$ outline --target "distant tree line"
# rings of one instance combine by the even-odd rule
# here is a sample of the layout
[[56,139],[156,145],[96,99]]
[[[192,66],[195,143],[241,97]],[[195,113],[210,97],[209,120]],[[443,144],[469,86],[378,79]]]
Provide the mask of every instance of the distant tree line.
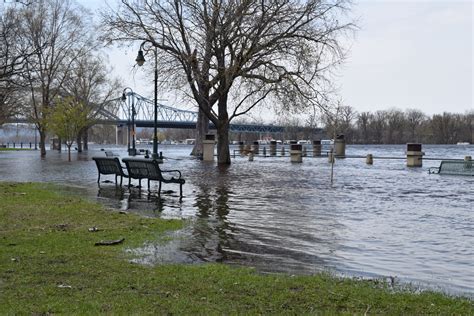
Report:
[[383,110],[372,112],[357,112],[353,107],[347,106],[340,106],[337,112],[336,118],[330,119],[327,115],[323,115],[322,119],[327,135],[344,134],[347,143],[372,144],[400,144],[412,142],[417,142],[429,144],[454,144],[458,142],[474,142],[474,111],[469,111],[463,114],[446,112],[429,116],[421,111],[414,109],[410,109],[403,111],[397,109]]

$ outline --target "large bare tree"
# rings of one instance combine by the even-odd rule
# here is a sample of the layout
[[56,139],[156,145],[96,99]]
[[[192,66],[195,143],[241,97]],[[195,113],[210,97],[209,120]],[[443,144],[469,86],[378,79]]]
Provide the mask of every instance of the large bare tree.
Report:
[[321,93],[320,86],[327,81],[328,71],[342,60],[344,56],[338,36],[352,26],[340,15],[347,9],[345,0],[273,1],[230,0],[196,1],[165,0],[161,1],[146,0],[142,1],[121,0],[120,9],[115,12],[104,12],[103,20],[107,33],[105,37],[108,41],[128,42],[132,41],[147,42],[157,48],[160,59],[166,65],[159,68],[175,83],[185,78],[190,92],[200,109],[217,128],[218,136],[218,162],[224,164],[230,163],[228,130],[231,120],[247,113],[255,106],[266,99],[279,103],[286,107],[301,107],[315,102]]
[[41,156],[46,155],[45,141],[47,133],[47,117],[54,100],[60,93],[66,78],[73,68],[74,61],[90,51],[93,41],[90,25],[87,20],[91,15],[82,7],[69,0],[39,0],[33,2],[18,13],[22,23],[22,28],[20,36],[28,45],[34,49],[34,54],[27,59],[25,76],[31,97],[31,106],[30,110],[31,118],[36,125],[39,132]]

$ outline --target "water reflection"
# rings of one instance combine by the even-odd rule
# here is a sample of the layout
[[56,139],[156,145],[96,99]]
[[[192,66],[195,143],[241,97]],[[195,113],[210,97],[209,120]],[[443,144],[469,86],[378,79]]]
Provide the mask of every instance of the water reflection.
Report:
[[228,248],[231,237],[230,223],[227,218],[230,210],[229,202],[229,193],[230,189],[226,180],[227,176],[228,167],[216,167],[210,164],[203,164],[201,172],[205,175],[200,182],[196,184],[195,201],[193,205],[197,209],[196,217],[191,229],[191,238],[189,243],[182,247],[188,251],[194,253],[203,261],[221,261],[226,260],[226,253],[224,249]]

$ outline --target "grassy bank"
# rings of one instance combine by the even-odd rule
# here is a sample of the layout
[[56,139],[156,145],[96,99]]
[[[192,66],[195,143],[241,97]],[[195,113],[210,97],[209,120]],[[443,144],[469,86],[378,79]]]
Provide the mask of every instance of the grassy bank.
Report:
[[[164,314],[168,313],[187,314],[273,314],[278,313],[305,314],[309,313],[386,314],[450,314],[465,315],[474,314],[473,303],[468,300],[448,297],[435,293],[393,293],[384,285],[376,282],[335,279],[325,275],[313,276],[261,275],[249,269],[240,269],[218,264],[194,265],[168,265],[153,267],[131,264],[124,248],[142,245],[147,240],[163,240],[165,231],[179,228],[184,224],[180,221],[169,221],[144,218],[105,210],[99,205],[59,193],[55,187],[36,184],[14,184],[0,183],[0,313],[41,314],[53,313],[78,314],[116,313],[123,314]],[[114,246],[94,246],[95,242],[102,240],[115,240],[125,238],[122,244]],[[98,232],[88,232],[91,227],[99,228]]]
[[0,151],[19,151],[32,150],[34,149],[26,148],[6,148],[0,147]]

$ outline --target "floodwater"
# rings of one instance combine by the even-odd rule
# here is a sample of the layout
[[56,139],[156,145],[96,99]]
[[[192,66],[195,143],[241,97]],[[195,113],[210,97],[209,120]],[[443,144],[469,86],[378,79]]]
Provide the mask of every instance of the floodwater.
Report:
[[[322,271],[330,271],[340,275],[364,277],[395,277],[396,282],[474,297],[474,177],[469,177],[428,174],[427,168],[439,165],[439,161],[425,160],[422,168],[407,168],[404,159],[378,159],[378,157],[404,157],[405,146],[347,146],[346,154],[364,156],[369,153],[374,154],[374,165],[365,165],[365,158],[337,159],[334,168],[334,184],[330,183],[331,168],[326,158],[304,158],[302,164],[290,164],[287,150],[287,157],[257,157],[250,163],[247,158],[237,156],[230,167],[220,168],[215,164],[195,160],[190,157],[191,146],[169,145],[158,148],[166,158],[162,169],[181,169],[186,182],[183,188],[184,198],[180,202],[178,185],[164,183],[161,198],[156,195],[157,184],[153,186],[151,194],[146,190],[118,188],[112,183],[102,183],[98,188],[96,167],[90,157],[97,155],[104,156],[99,147],[94,147],[86,154],[73,153],[73,162],[67,162],[67,153],[48,152],[46,159],[41,160],[37,151],[0,152],[0,181],[47,181],[73,186],[73,190],[113,208],[164,218],[187,218],[189,223],[182,231],[173,233],[174,239],[169,243],[151,242],[140,249],[131,250],[140,256],[139,262],[152,263],[180,262],[185,263],[218,262],[256,267],[261,272],[285,272],[293,274],[307,274]],[[423,150],[428,158],[462,158],[467,155],[474,156],[474,146],[434,146],[424,145]],[[125,157],[126,147],[105,147]]]

